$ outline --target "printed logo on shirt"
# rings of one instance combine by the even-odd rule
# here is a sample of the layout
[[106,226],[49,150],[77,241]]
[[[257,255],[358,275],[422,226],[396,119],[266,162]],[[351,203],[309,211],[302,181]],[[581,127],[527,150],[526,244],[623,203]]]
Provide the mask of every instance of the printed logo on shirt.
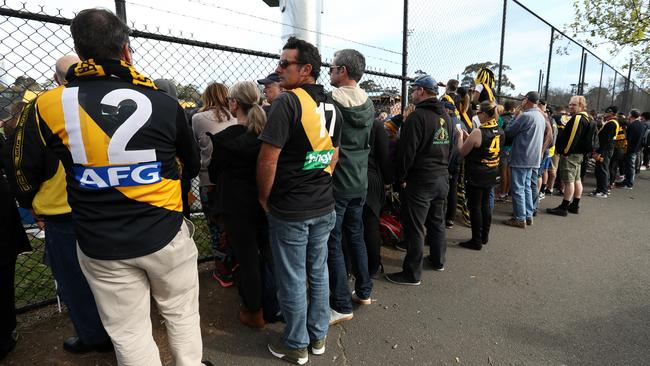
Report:
[[449,135],[445,127],[445,123],[444,119],[441,118],[439,122],[441,127],[435,132],[433,142],[434,145],[441,144],[449,144]]
[[334,153],[334,149],[329,150],[307,152],[305,160],[303,167],[303,170],[322,169],[328,167],[330,164]]
[[75,179],[80,183],[80,187],[90,189],[102,189],[112,187],[127,187],[147,185],[156,183],[161,181],[161,162],[151,162],[131,165],[117,166],[87,167],[76,165],[73,168]]

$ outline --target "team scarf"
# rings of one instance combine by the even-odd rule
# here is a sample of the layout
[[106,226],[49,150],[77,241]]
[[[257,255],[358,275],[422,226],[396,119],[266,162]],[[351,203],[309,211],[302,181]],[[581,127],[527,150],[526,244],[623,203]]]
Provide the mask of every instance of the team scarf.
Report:
[[498,125],[497,120],[493,118],[493,119],[490,120],[485,122],[486,123],[481,124],[480,128],[485,129],[490,129],[498,127]]
[[109,77],[114,76],[129,82],[135,85],[139,85],[155,89],[157,88],[152,80],[135,70],[135,68],[124,60],[102,60],[88,59],[71,66],[66,75],[66,79],[70,82],[77,79],[81,79],[105,77]]

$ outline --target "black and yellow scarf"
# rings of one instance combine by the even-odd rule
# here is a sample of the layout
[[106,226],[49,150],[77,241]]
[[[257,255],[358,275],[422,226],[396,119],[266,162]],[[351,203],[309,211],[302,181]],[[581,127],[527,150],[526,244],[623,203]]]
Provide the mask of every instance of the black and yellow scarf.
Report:
[[133,66],[122,60],[102,60],[88,59],[71,66],[66,75],[66,79],[70,82],[76,79],[103,77],[107,77],[114,76],[129,82],[135,85],[139,85],[155,89],[157,88],[152,80],[135,70]]

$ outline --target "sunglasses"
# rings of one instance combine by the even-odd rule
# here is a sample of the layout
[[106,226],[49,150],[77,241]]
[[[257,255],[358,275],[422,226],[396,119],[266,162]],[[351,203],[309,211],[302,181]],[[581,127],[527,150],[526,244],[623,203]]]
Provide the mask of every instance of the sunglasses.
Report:
[[334,71],[332,70],[339,70],[345,66],[330,65],[332,66],[329,66],[329,72],[330,74]]
[[283,69],[289,68],[288,67],[291,65],[295,65],[293,64],[300,65],[304,65],[304,63],[301,63],[297,61],[289,61],[285,59],[280,59],[277,65]]

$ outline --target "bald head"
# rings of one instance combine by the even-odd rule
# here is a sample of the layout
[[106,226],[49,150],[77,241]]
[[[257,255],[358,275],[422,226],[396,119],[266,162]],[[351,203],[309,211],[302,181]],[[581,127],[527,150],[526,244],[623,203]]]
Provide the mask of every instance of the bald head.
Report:
[[74,55],[67,55],[58,59],[55,66],[56,72],[54,76],[55,80],[58,85],[65,85],[66,81],[65,77],[67,72],[71,65],[78,63],[80,60],[78,56]]

